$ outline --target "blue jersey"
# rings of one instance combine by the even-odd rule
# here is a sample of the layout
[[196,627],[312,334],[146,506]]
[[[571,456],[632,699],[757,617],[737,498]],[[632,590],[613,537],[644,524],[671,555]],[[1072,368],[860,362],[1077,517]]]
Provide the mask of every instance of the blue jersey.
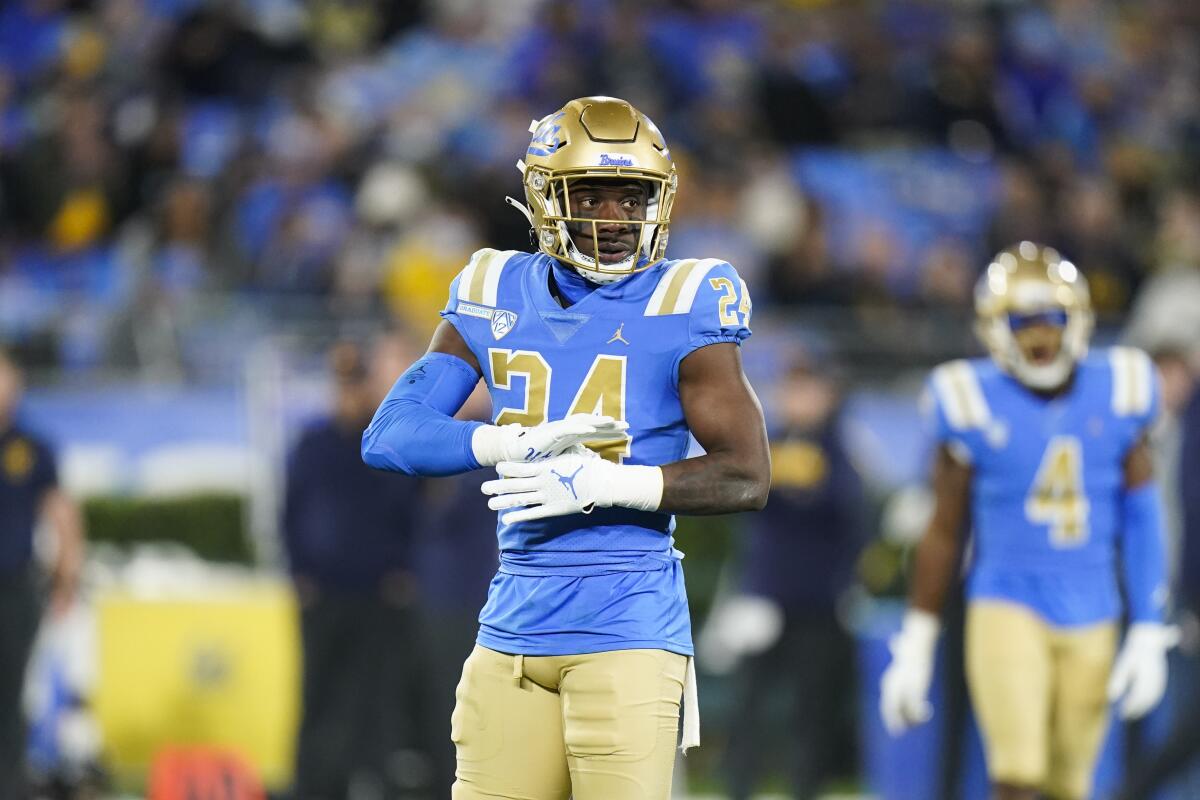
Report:
[[1117,561],[1125,456],[1144,434],[1157,411],[1159,401],[1153,364],[1142,351],[1120,347],[1094,353],[1078,364],[1070,388],[1049,400],[1030,391],[988,359],[953,361],[933,370],[927,391],[937,439],[972,468],[971,507],[973,534],[967,593],[970,599],[998,599],[1026,605],[1056,626],[1084,625],[1116,618],[1120,612]]
[[[716,259],[666,261],[614,283],[599,287],[565,310],[551,294],[548,283],[554,261],[547,255],[485,249],[478,252],[451,285],[449,302],[442,316],[455,326],[477,358],[491,394],[494,423],[534,425],[579,413],[603,413],[630,423],[626,435],[594,447],[606,458],[626,464],[661,465],[686,457],[690,439],[678,392],[678,370],[681,360],[697,348],[720,342],[738,343],[749,336],[750,302],[745,285],[731,266]],[[590,513],[497,526],[501,563],[480,618],[479,643],[497,651],[535,655],[559,655],[632,648],[659,648],[687,655],[692,653],[689,615],[678,551],[673,547],[674,518],[669,514],[610,507]]]

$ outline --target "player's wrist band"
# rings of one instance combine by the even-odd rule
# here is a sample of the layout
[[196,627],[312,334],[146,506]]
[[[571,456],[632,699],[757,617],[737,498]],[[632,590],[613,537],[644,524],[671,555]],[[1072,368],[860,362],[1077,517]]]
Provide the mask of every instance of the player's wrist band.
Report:
[[916,608],[909,608],[904,616],[900,635],[915,646],[925,650],[932,650],[940,632],[940,622],[937,616],[927,611]]
[[663,490],[663,478],[662,469],[657,466],[631,465],[617,465],[613,464],[606,477],[612,505],[644,511],[657,511],[661,505]]
[[470,443],[473,456],[480,466],[493,466],[507,459],[506,438],[504,430],[499,426],[487,424],[480,424],[473,431]]

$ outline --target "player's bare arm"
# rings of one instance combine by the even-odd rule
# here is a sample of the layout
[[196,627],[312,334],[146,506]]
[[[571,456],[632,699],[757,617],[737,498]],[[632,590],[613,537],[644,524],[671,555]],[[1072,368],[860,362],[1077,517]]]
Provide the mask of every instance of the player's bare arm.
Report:
[[680,461],[663,466],[663,491],[660,510],[695,515],[731,513],[761,509],[765,504],[770,483],[770,455],[761,407],[742,370],[739,348],[733,343],[718,343],[696,350],[682,360],[679,370],[679,392],[689,429],[706,452],[703,456]]
[[450,323],[442,321],[435,330],[428,348],[429,353],[441,353],[456,357],[464,361],[474,370],[477,375],[481,375],[482,371],[477,359],[457,329]]
[[1153,460],[1152,453],[1148,439],[1144,437],[1129,450],[1123,464],[1123,485],[1126,490],[1131,490],[1145,485],[1154,479]]
[[958,570],[961,558],[961,541],[969,500],[971,469],[953,456],[944,445],[938,449],[933,469],[932,485],[934,496],[934,509],[926,530],[916,549],[911,582],[910,606],[940,616],[948,589]]
[[893,659],[882,679],[880,709],[886,727],[894,734],[929,719],[933,710],[927,698],[933,668],[934,650],[940,627],[939,619],[947,591],[958,570],[961,557],[961,538],[967,517],[972,470],[944,445],[938,448],[933,469],[934,510],[926,531],[917,547],[911,584],[910,608],[905,615],[901,630],[890,642]]

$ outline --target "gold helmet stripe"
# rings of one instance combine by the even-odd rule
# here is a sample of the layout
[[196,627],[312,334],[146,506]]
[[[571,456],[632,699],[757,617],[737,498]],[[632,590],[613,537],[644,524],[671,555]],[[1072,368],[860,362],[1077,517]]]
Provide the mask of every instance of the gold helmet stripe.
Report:
[[1119,416],[1133,416],[1146,413],[1150,408],[1152,400],[1152,385],[1155,378],[1153,366],[1148,356],[1142,350],[1126,347],[1113,347],[1109,354],[1112,371],[1112,402],[1114,412]]

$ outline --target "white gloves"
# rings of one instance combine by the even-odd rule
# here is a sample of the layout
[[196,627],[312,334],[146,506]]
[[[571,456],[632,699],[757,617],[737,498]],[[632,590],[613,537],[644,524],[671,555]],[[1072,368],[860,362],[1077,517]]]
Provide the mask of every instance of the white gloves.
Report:
[[892,659],[881,679],[880,711],[885,727],[891,735],[897,736],[910,727],[927,721],[932,716],[932,708],[928,700],[928,693],[933,671],[936,644],[940,626],[937,617],[928,612],[910,608],[905,614],[901,631],[892,637],[889,643]]
[[723,675],[732,671],[743,657],[764,652],[778,641],[784,627],[784,613],[779,604],[764,596],[749,594],[736,594],[726,599],[719,600],[712,609],[696,643],[696,654],[700,662],[710,672]]
[[536,462],[505,461],[496,466],[501,479],[485,482],[481,488],[483,493],[494,496],[488,502],[489,508],[499,511],[524,506],[524,508],[504,514],[500,520],[506,524],[579,513],[589,513],[596,507],[622,506],[642,510],[656,510],[661,502],[663,481],[660,467],[620,465],[605,460],[580,445],[566,453]]
[[1111,701],[1119,703],[1118,711],[1121,718],[1128,720],[1142,717],[1157,705],[1164,693],[1167,679],[1167,651],[1178,642],[1179,634],[1175,627],[1154,623],[1134,623],[1128,629],[1124,643],[1113,666],[1108,685],[1108,696]]
[[523,426],[516,423],[502,426],[482,425],[473,432],[471,445],[474,456],[481,466],[492,466],[504,461],[534,461],[556,456],[585,441],[613,439],[621,436],[628,427],[627,423],[610,417],[591,414],[575,414],[560,420],[542,423],[535,426]]

